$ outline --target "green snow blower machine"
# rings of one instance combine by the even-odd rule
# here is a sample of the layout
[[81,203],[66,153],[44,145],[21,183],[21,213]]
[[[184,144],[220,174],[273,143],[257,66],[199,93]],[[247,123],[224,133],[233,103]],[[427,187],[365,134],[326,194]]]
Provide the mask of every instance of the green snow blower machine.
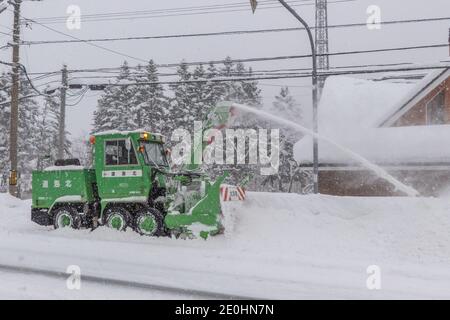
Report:
[[[191,238],[201,237],[205,239],[223,231],[221,204],[221,189],[227,188],[227,194],[234,193],[242,195],[235,200],[241,200],[246,197],[242,186],[223,186],[227,172],[212,182],[199,166],[193,163],[183,165],[179,170],[172,169],[167,158],[168,151],[165,147],[165,137],[145,131],[121,132],[112,131],[95,134],[89,139],[92,146],[92,168],[81,167],[78,159],[56,161],[55,166],[33,172],[32,183],[32,221],[40,225],[61,228],[67,227],[75,229],[105,226],[121,231],[131,228],[143,236],[171,236]],[[213,128],[220,129],[226,127],[233,115],[230,102],[218,105],[209,116],[203,131]],[[202,153],[208,143],[202,142],[199,147]]]

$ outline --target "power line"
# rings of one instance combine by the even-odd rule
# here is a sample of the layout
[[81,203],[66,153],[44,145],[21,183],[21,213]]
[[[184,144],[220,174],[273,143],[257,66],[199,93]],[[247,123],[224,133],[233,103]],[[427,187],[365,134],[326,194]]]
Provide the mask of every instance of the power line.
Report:
[[130,58],[137,61],[143,62],[147,62],[147,60],[142,59],[126,54],[107,48],[102,46],[87,42],[83,41],[83,40],[69,34],[60,31],[35,21],[31,19],[26,18],[21,15],[22,18],[35,23],[45,28],[54,32],[76,40],[78,40],[91,46],[110,52],[120,56]]
[[[237,82],[263,80],[289,79],[300,78],[307,78],[312,76],[312,72],[298,74],[277,76],[240,77],[201,79],[174,81],[153,81],[133,82],[103,83],[96,83],[91,85],[108,87],[115,86],[121,87],[126,86],[156,85],[174,85],[194,83],[212,83]],[[376,69],[370,70],[353,70],[338,72],[333,71],[329,72],[321,72],[319,74],[327,77],[332,76],[346,75],[363,74],[383,73],[390,72],[399,72],[425,70],[432,70],[450,68],[450,64],[449,66],[429,66],[401,68]]]
[[[267,74],[278,75],[286,75],[295,74],[291,72],[298,71],[310,71],[312,68],[288,68],[286,69],[257,70],[252,70],[252,76],[263,75]],[[332,68],[335,69],[363,68],[372,67],[379,67],[398,66],[413,65],[413,63],[392,63],[390,64],[379,64],[359,65],[355,65],[339,66]],[[69,78],[69,83],[77,82],[74,80],[89,79],[109,79],[114,80],[121,72],[116,72],[109,75],[80,76],[74,77]],[[56,72],[52,72],[45,75],[45,74],[39,77],[33,78],[32,81],[38,81],[52,76],[56,76],[60,75]],[[177,73],[157,73],[156,76],[161,77],[177,76]],[[37,87],[41,87],[55,83],[60,83],[59,79],[52,81],[37,85]],[[130,73],[130,77],[139,78],[145,78],[147,75],[141,74]],[[240,75],[240,73],[236,72],[232,72],[231,75]],[[304,87],[303,85],[298,87]]]
[[258,85],[260,86],[277,87],[281,87],[298,88],[307,88],[309,89],[313,86],[309,85],[291,85],[281,84],[263,83],[259,82]]
[[[409,62],[405,62],[403,63],[372,64],[356,65],[338,66],[332,68],[334,69],[364,68],[373,67],[386,67],[412,65],[415,63]],[[74,80],[81,79],[113,79],[117,77],[120,73],[120,71],[110,71],[108,75],[81,76],[75,77],[70,77],[69,82]],[[253,70],[252,75],[264,74],[265,73],[284,72],[286,73],[296,71],[310,71],[312,68],[287,68],[287,69]],[[59,70],[54,72],[40,73],[28,73],[31,74],[40,74],[40,76],[30,79],[33,81],[37,81],[45,79],[50,77],[59,76]],[[157,73],[156,75],[159,77],[173,76],[177,76],[177,73]],[[51,84],[61,82],[59,80],[52,81],[37,85],[37,87],[42,87]],[[146,74],[140,74],[130,73],[130,77],[146,77]],[[70,71],[71,74],[85,71],[85,70],[79,71]],[[230,74],[240,75],[236,71]],[[304,87],[303,85],[298,87]]]
[[[278,75],[290,75],[297,74],[297,71],[310,71],[312,68],[286,68],[287,69],[252,70],[251,76]],[[388,67],[412,65],[415,63],[390,63],[388,64],[377,64],[355,65],[339,66],[332,68],[335,69],[365,68],[372,67]],[[77,82],[74,80],[83,79],[115,79],[120,74],[119,70],[117,73],[106,75],[82,76],[73,77],[68,81]],[[176,73],[156,73],[156,76],[161,77],[169,77],[179,75]],[[148,75],[140,73],[138,74],[134,73],[131,73],[128,75],[132,78],[144,78]],[[233,76],[239,76],[243,74],[240,72],[231,72],[230,75]],[[58,82],[57,80],[52,82]]]
[[[34,85],[27,72],[26,68],[23,64],[19,63],[18,64],[19,68],[23,71],[23,73],[25,76],[30,85],[30,86],[38,95],[43,96],[47,96],[47,94],[44,94],[39,91]],[[4,62],[5,61],[0,61],[0,64],[6,65],[12,67],[14,66],[14,63]]]
[[80,92],[80,94],[78,94],[78,100],[76,100],[76,102],[70,104],[66,104],[66,106],[68,106],[72,107],[76,106],[81,103],[81,102],[84,98],[89,89],[87,86],[85,89]]
[[[256,62],[275,61],[284,60],[301,59],[310,58],[311,56],[309,53],[304,55],[277,56],[271,57],[247,58],[240,59],[218,60],[207,61],[187,62],[183,62],[183,64],[190,66],[215,64],[234,63]],[[398,47],[377,49],[366,50],[362,50],[346,51],[329,53],[328,56],[332,56],[351,55],[372,53],[387,52],[414,50],[424,49],[439,48],[448,47],[447,43],[443,44],[435,44],[427,45]],[[100,72],[103,70],[120,70],[120,66],[115,68],[109,68],[87,69],[80,69],[70,70],[70,72]],[[157,64],[156,66],[160,68],[171,67],[176,67],[180,65],[180,63],[170,63],[166,64]]]
[[[193,66],[198,65],[220,64],[229,63],[258,62],[281,60],[288,60],[295,59],[310,58],[312,55],[293,55],[289,56],[263,57],[254,58],[232,59],[207,61],[189,62],[184,62],[185,64]],[[431,48],[440,48],[447,47],[449,44],[431,44],[431,45],[400,47],[387,48],[367,50],[335,52],[327,54],[332,56],[360,54],[386,52],[408,50],[415,50]],[[74,69],[69,70],[69,73],[110,73],[117,74],[121,69],[121,67],[104,67],[102,68],[96,68]],[[405,63],[395,64],[371,64],[352,66],[355,67],[388,66],[395,66],[403,64]],[[38,72],[30,73],[30,75],[49,76],[54,75],[59,73],[59,71],[54,71],[50,72]],[[180,63],[168,63],[166,64],[156,64],[157,68],[166,67],[176,67],[180,65]],[[310,70],[310,68],[302,68],[304,69],[294,68],[289,71],[297,71]],[[129,70],[135,70],[140,67],[129,66]],[[338,66],[337,68],[346,68],[349,66]]]
[[[310,68],[293,68],[289,69],[255,70],[250,78],[258,80],[263,79],[272,79],[295,78],[298,74],[292,73],[288,73],[292,71],[303,71],[310,70]],[[391,48],[357,51],[337,52],[328,54],[331,55],[342,55],[366,53],[388,51],[409,50],[428,48],[445,47],[448,45],[446,44],[436,45],[420,46]],[[255,58],[232,60],[233,59],[208,62],[202,62],[190,63],[195,65],[212,63],[215,64],[229,62],[235,63],[237,62],[260,61],[269,61],[283,59],[281,60],[289,59],[310,57],[310,55],[306,55],[302,56],[289,56],[277,57]],[[394,63],[392,64],[377,64],[367,65],[345,66],[339,66],[333,69],[346,68],[364,68],[376,66],[386,67],[389,66],[401,66],[413,63]],[[102,72],[105,70],[116,70],[120,71],[120,67],[116,67],[114,68],[80,69],[76,70],[70,70],[69,73],[98,72]],[[38,73],[32,73],[36,75],[41,75],[32,80],[28,77],[28,73],[26,73],[29,82],[40,80],[53,76],[58,75],[60,71],[52,71],[54,72]],[[92,76],[87,77],[82,77],[72,78],[72,80],[79,79],[93,78],[105,79],[113,77]],[[158,76],[177,76],[176,72],[171,74],[158,74]],[[59,81],[53,81],[37,86],[40,87],[53,83],[59,83]],[[275,73],[276,72],[280,73],[270,75],[270,78],[263,78],[265,74]],[[132,74],[132,76],[139,76],[139,74]],[[3,64],[12,65],[9,63],[3,62]],[[135,69],[138,67],[130,67],[130,69]],[[41,94],[35,87],[34,90]],[[173,64],[174,67],[180,64]],[[233,75],[238,75],[238,73],[234,73]]]
[[[178,11],[166,11],[171,9],[165,9],[158,11],[139,11],[116,13],[83,15],[82,19],[85,22],[100,22],[124,20],[148,19],[157,18],[173,17],[186,16],[201,15],[223,13],[231,13],[248,11],[248,3],[241,3],[237,4],[219,5],[196,9],[184,10],[180,7]],[[65,23],[68,17],[60,16],[58,17],[38,18],[35,19],[47,24],[52,24]],[[297,1],[291,1],[293,7],[306,6],[311,6],[315,4],[310,0],[299,0]],[[282,7],[278,4],[265,3],[260,3],[261,10],[272,9],[276,9]],[[334,0],[328,2],[334,4],[352,2],[357,0]]]
[[[149,10],[131,11],[125,12],[127,11],[105,13],[91,14],[83,14],[83,19],[86,19],[99,17],[101,18],[116,17],[133,16],[147,14],[153,14],[173,12],[174,13],[190,11],[201,10],[223,9],[228,8],[234,8],[238,7],[247,6],[248,8],[248,3],[238,2],[239,3],[234,3],[215,5],[200,6],[196,6],[176,8],[170,8]],[[36,18],[36,20],[45,21],[45,22],[52,21],[66,22],[68,16],[57,16],[55,17],[48,17]],[[272,3],[276,0],[263,0],[265,1],[260,1],[260,5],[263,6],[267,5],[267,3]],[[293,2],[301,2],[312,1],[310,0],[305,0],[299,1]]]
[[87,44],[92,46],[103,50],[120,56],[130,58],[137,61],[143,62],[147,62],[147,60],[142,59],[114,50],[98,45],[93,44],[88,42],[86,42],[78,38],[73,36],[57,30],[47,26],[43,24],[37,23],[40,25],[45,28],[62,35],[69,37]]
[[[269,33],[288,32],[304,30],[304,28],[276,28],[274,29],[241,30],[233,31],[214,32],[206,33],[176,34],[170,35],[139,36],[133,37],[123,37],[101,38],[70,40],[49,40],[27,41],[22,41],[20,45],[32,45],[55,44],[90,42],[104,42],[121,41],[144,40],[170,39],[185,38],[207,37],[216,36],[222,36],[243,35],[248,34]],[[384,25],[417,23],[434,22],[445,21],[450,20],[450,17],[435,17],[433,18],[414,19],[404,20],[382,21],[384,22],[379,23]],[[327,28],[344,28],[363,27],[367,26],[367,23],[350,23],[348,24],[331,25]],[[315,27],[310,28],[315,30]]]
[[0,31],[0,35],[1,34],[8,36],[12,36],[12,34],[10,33],[8,33]]
[[[41,95],[35,94],[34,95],[30,95],[22,97],[18,97],[20,98],[18,100],[20,101],[33,98],[38,97]],[[0,106],[5,105],[11,104],[12,101],[10,99],[9,101],[5,101],[0,103]]]
[[[132,81],[112,83],[111,82],[103,83],[85,83],[81,84],[87,87],[94,86],[98,89],[94,90],[102,90],[107,87],[122,86],[162,85],[173,85],[199,83],[215,83],[238,82],[250,81],[267,80],[292,79],[301,78],[307,78],[312,76],[312,72],[306,72],[297,74],[283,75],[261,76],[233,77],[225,77],[206,79],[201,79],[174,81],[154,81],[130,82]],[[321,72],[320,74],[327,77],[334,76],[382,73],[415,71],[424,70],[432,70],[450,68],[450,65],[423,65],[425,66],[420,66],[397,68],[383,68],[359,70],[335,71]],[[78,95],[81,98],[75,104],[80,103],[87,90],[86,88]],[[271,84],[262,84],[266,86]]]
[[[285,79],[304,78],[312,77],[312,72],[306,72],[292,75],[274,76],[269,76],[226,78],[199,79],[193,80],[171,81],[143,82],[112,83],[107,83],[101,84],[97,83],[93,84],[83,84],[87,86],[93,85],[98,87],[103,86],[103,87],[114,86],[129,86],[152,85],[175,85],[191,83],[212,83],[241,82],[246,81],[269,80]],[[392,68],[365,70],[353,70],[337,72],[336,71],[324,72],[319,73],[324,76],[334,76],[345,75],[366,74],[380,73],[393,72],[404,72],[408,71],[431,70],[450,68],[450,65],[435,66],[431,65],[427,66],[422,66],[398,68]],[[86,89],[80,94],[80,98],[74,105],[79,104],[84,97],[87,90]],[[40,94],[21,97],[20,100],[41,96],[44,95],[36,91]],[[11,103],[10,101],[0,103],[0,105],[5,105]],[[10,65],[10,63],[0,61],[0,63]]]

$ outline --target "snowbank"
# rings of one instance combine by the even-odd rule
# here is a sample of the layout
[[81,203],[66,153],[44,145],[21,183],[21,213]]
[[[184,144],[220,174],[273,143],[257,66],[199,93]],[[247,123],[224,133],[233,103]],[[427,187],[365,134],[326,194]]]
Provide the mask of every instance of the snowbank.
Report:
[[392,259],[418,261],[433,261],[450,260],[450,204],[447,200],[427,198],[380,198],[317,196],[302,196],[294,194],[249,193],[247,202],[242,205],[238,203],[225,203],[226,215],[230,214],[236,217],[235,230],[230,238],[234,241],[256,249],[274,252],[278,251],[287,254],[326,258],[345,259],[349,258],[358,259],[373,257],[377,259]]
[[[133,232],[118,232],[104,228],[94,230],[55,230],[34,225],[29,218],[29,202],[22,202],[5,195],[0,195],[0,213],[2,220],[0,231],[0,264],[22,265],[52,270],[64,270],[68,265],[79,264],[84,274],[148,283],[258,297],[291,299],[302,298],[450,298],[450,272],[448,268],[450,261],[450,204],[448,200],[420,198],[351,198],[324,196],[303,196],[291,194],[248,193],[246,202],[229,202],[223,204],[227,233],[205,241],[142,237]],[[367,270],[368,265],[379,265],[383,273],[383,290],[377,292],[366,290]]]
[[[19,229],[29,228],[30,226],[29,220],[31,220],[31,200],[23,201],[12,196],[8,194],[4,194],[0,193],[0,214],[2,223],[0,223],[0,230],[4,231],[11,230],[17,231]],[[3,236],[0,233],[0,242]]]
[[[400,259],[410,258],[414,261],[420,252],[425,259],[445,258],[449,260],[450,244],[450,204],[447,199],[419,198],[380,198],[317,196],[303,196],[295,194],[257,193],[249,192],[245,202],[226,202],[222,204],[225,218],[226,234],[212,239],[211,243],[225,242],[235,248],[253,249],[257,252],[264,250],[273,254],[280,253],[295,256],[291,249],[304,256],[328,257],[333,256],[342,257],[353,251],[352,257],[356,258],[375,253],[381,257],[396,257]],[[47,229],[30,222],[30,201],[22,201],[5,194],[0,194],[0,213],[3,218],[2,228],[13,232],[18,230],[33,232],[51,237],[56,235],[89,240],[127,241],[152,242],[156,240],[141,237],[133,232],[120,233],[106,228],[100,228],[93,232],[84,231],[59,230],[49,234],[43,231]],[[426,246],[431,250],[423,250]],[[198,245],[198,241],[192,241]]]

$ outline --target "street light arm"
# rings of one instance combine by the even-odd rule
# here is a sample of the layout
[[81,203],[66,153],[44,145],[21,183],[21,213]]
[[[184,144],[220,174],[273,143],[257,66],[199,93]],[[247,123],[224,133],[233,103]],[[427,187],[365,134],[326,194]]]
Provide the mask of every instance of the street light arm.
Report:
[[[308,34],[309,40],[310,41],[313,58],[313,64],[316,65],[316,55],[315,44],[313,36],[311,29],[305,20],[291,7],[283,0],[279,0],[279,1],[296,19],[303,25],[306,30]],[[313,70],[316,69],[313,66]]]

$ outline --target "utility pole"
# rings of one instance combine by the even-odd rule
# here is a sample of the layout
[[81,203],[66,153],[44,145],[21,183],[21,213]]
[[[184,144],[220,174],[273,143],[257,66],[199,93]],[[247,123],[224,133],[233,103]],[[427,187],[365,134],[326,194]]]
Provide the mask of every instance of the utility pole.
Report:
[[12,80],[11,99],[10,122],[10,167],[9,188],[9,192],[12,196],[17,197],[19,196],[18,191],[18,181],[19,177],[18,168],[18,132],[19,110],[20,77],[19,75],[20,69],[20,54],[19,50],[20,46],[19,44],[20,40],[20,9],[22,0],[14,0],[10,2],[14,8],[13,41],[12,45],[13,49],[13,55],[12,60],[13,64],[12,69]]
[[68,86],[68,76],[67,65],[63,65],[62,71],[62,82],[60,92],[60,107],[59,124],[59,128],[58,151],[58,159],[64,159],[65,147],[65,136],[66,106],[66,94]]
[[[318,69],[321,70],[329,70],[329,57],[328,55],[329,51],[328,28],[327,1],[328,0],[316,0],[316,18],[315,39],[317,59]],[[319,96],[320,96],[325,83],[326,77],[322,76],[318,76],[318,84]]]

